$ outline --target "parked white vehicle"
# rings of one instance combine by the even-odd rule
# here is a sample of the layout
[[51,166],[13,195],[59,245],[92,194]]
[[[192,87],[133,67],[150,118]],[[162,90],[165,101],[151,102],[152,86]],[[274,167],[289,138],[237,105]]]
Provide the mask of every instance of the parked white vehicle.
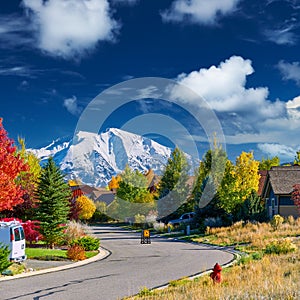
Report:
[[9,260],[14,261],[22,261],[26,260],[25,247],[25,237],[23,228],[20,222],[16,221],[11,221],[9,222],[0,222],[0,244],[7,245],[9,250],[10,250]]

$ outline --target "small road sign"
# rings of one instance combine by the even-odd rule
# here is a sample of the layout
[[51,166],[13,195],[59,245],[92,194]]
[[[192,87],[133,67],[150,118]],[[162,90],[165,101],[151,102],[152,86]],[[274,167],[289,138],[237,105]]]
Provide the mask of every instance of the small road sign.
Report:
[[142,230],[141,237],[141,244],[149,244],[151,243],[150,236],[150,231],[148,230]]

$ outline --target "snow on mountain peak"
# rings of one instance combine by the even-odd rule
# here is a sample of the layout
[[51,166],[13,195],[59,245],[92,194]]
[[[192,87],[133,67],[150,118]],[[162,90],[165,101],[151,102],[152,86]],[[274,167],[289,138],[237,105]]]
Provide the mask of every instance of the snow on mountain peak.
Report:
[[29,149],[34,153],[42,160],[46,160],[49,156],[53,156],[56,162],[68,178],[79,178],[84,183],[95,186],[106,186],[110,180],[112,176],[122,172],[127,164],[132,168],[143,172],[151,168],[155,173],[160,174],[172,152],[172,149],[164,146],[148,138],[144,137],[115,128],[111,128],[104,132],[99,134],[83,131],[79,131],[70,141],[59,144],[52,143],[48,146],[40,149]]

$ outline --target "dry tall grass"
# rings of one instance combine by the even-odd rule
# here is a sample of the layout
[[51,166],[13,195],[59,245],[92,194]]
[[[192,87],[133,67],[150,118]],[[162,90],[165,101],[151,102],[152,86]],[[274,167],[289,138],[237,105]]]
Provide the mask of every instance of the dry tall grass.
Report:
[[192,239],[197,242],[201,242],[210,243],[218,245],[225,245],[248,244],[251,249],[263,250],[268,242],[269,243],[271,239],[278,239],[282,238],[300,236],[300,218],[296,219],[296,220],[290,217],[276,230],[274,230],[270,223],[245,223],[242,221],[236,223],[229,227],[207,228],[206,231],[206,235]]
[[292,253],[277,255],[266,255],[260,260],[252,260],[244,264],[236,265],[222,271],[222,276],[223,280],[221,284],[214,284],[208,275],[203,276],[192,282],[175,287],[171,287],[165,290],[151,292],[151,294],[144,292],[144,296],[130,299],[165,300],[205,300],[228,299],[261,299],[284,300],[300,299],[300,233],[300,219],[295,221],[290,218],[275,231],[273,229],[270,224],[265,223],[261,224],[255,224],[239,222],[230,227],[225,228],[208,228],[207,235],[196,239],[201,242],[204,241],[216,244],[225,244],[248,243],[248,250],[254,249],[259,250],[263,250],[267,244],[276,239],[280,240],[288,237],[292,237],[293,242],[297,247],[298,251]]

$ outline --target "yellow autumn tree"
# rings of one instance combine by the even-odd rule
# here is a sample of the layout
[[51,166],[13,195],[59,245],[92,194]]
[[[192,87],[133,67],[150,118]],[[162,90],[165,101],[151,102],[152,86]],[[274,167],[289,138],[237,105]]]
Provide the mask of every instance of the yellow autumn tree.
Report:
[[253,152],[242,152],[237,158],[235,167],[233,171],[233,174],[235,178],[235,186],[236,190],[240,195],[242,201],[246,200],[250,195],[254,191],[258,191],[259,182],[260,176],[258,172],[259,168],[259,161],[254,160]]
[[78,185],[82,184],[80,180],[78,179],[70,179],[68,182],[68,183],[70,187],[78,186]]
[[76,203],[78,205],[79,211],[79,219],[84,220],[89,220],[93,215],[96,210],[96,207],[93,201],[86,196],[85,197],[84,195],[77,198]]

